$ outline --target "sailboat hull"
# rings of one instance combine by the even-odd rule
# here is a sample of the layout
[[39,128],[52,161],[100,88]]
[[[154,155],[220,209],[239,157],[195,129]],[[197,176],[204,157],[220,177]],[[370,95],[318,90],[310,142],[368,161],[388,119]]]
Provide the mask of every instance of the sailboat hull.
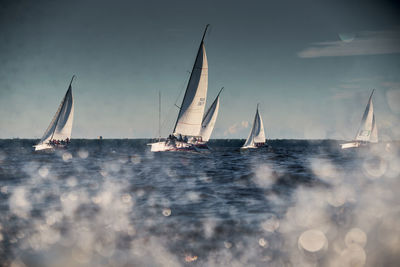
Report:
[[253,145],[245,146],[241,147],[241,149],[255,149],[267,147],[269,146],[265,143],[254,143]]
[[340,144],[341,148],[341,149],[362,148],[370,148],[375,146],[379,144],[376,142],[365,142],[353,141],[355,142],[343,143],[345,144]]
[[48,144],[39,144],[32,147],[36,148],[35,149],[35,151],[49,150],[53,150],[54,148],[54,147]]
[[342,150],[343,149],[356,148],[360,146],[360,142],[350,142],[348,143],[340,144]]
[[147,144],[152,147],[151,148],[151,152],[155,152],[174,151],[183,151],[202,152],[209,151],[209,148],[206,143],[202,143],[194,144],[185,142],[177,141],[173,142],[163,141],[162,142],[158,142]]
[[177,141],[173,143],[171,142],[165,141],[161,141],[163,142],[158,142],[147,144],[151,146],[151,151],[154,152],[173,151],[196,151],[194,146],[195,145],[184,142]]
[[40,144],[33,146],[35,149],[34,151],[53,151],[57,149],[63,149],[67,148],[67,145],[61,145],[63,144],[57,145],[51,145],[44,143],[42,144]]

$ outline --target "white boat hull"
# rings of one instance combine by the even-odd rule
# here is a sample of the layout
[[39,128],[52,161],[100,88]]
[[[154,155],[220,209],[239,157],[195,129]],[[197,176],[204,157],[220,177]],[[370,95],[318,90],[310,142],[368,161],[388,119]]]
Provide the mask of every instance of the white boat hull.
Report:
[[209,150],[208,146],[204,143],[194,144],[185,142],[177,141],[173,142],[165,141],[159,141],[161,142],[150,143],[147,145],[151,146],[151,152],[175,151],[193,151],[198,152],[209,151]]
[[364,147],[364,148],[368,147],[370,148],[378,144],[377,142],[363,142],[355,141],[353,142],[346,143],[342,144],[339,145],[341,145],[341,149],[357,148],[361,148]]
[[255,149],[267,147],[267,146],[269,146],[264,143],[257,143],[252,145],[246,146],[241,147],[241,149]]
[[193,144],[191,144],[184,142],[177,141],[173,143],[166,141],[160,141],[162,142],[158,142],[147,144],[151,146],[151,151],[154,152],[173,151],[184,151],[195,150]]
[[340,144],[342,150],[343,149],[356,148],[360,146],[360,142],[350,142],[348,143]]
[[45,150],[49,150],[53,149],[53,146],[43,143],[45,144],[39,144],[34,146],[36,152],[37,151]]
[[58,149],[63,149],[67,147],[67,145],[52,145],[45,143],[41,144],[40,144],[33,146],[35,149],[34,151],[46,151]]

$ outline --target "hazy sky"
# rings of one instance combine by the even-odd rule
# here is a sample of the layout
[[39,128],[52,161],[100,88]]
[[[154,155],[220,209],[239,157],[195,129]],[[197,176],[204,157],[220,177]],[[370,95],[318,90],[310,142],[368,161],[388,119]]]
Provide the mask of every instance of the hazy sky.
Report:
[[0,1],[0,138],[39,138],[47,127],[64,95],[72,75],[76,73],[73,89],[76,110],[72,138],[93,138],[101,134],[106,138],[135,138],[156,136],[158,121],[158,90],[162,91],[163,137],[172,131],[178,111],[174,103],[180,104],[205,24],[210,23],[211,27],[205,41],[209,65],[208,107],[222,86],[226,88],[221,97],[220,112],[212,138],[246,138],[258,102],[268,138],[327,138],[352,139],[355,135],[371,90],[375,87],[374,105],[379,132],[383,139],[400,138],[400,7],[389,1],[200,1],[131,1],[34,1]]

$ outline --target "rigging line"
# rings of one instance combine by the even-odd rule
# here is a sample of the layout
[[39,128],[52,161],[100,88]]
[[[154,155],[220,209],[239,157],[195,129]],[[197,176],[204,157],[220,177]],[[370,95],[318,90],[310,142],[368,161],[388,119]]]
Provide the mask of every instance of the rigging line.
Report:
[[184,80],[182,86],[181,84],[181,89],[174,103],[174,105],[171,105],[168,110],[166,114],[166,116],[164,116],[164,120],[162,120],[161,128],[164,128],[166,124],[168,119],[172,113],[174,108],[179,106],[176,104],[180,98],[184,89],[186,89],[186,84],[187,84],[190,77],[190,71],[187,71],[187,75],[188,74]]
[[[162,132],[161,129],[165,128],[166,122],[167,124],[168,119],[172,113],[174,107],[176,107],[181,108],[175,103],[177,103],[182,93],[186,86],[185,86],[190,76],[190,71],[187,71],[188,75],[185,78],[182,85],[181,84],[181,89],[173,105],[170,106],[165,116],[160,115],[161,121],[161,125],[160,132]],[[153,136],[157,135],[156,134],[156,131],[155,130]],[[165,118],[162,118],[163,117]]]
[[191,72],[189,71],[186,72],[189,74],[185,79],[181,87],[181,89],[174,103],[175,106],[180,107],[177,104],[178,100],[179,100],[182,93],[185,88],[186,90],[186,84],[187,84],[191,74]]

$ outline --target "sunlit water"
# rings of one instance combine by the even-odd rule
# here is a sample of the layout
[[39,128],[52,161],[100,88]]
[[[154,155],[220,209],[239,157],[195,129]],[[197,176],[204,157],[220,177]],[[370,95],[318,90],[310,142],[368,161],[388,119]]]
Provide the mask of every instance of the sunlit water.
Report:
[[292,266],[397,266],[400,262],[400,167],[399,146],[394,143],[385,143],[374,148],[342,152],[337,141],[270,141],[271,149],[242,152],[238,149],[244,140],[211,141],[212,153],[151,153],[146,145],[149,140],[74,140],[69,149],[50,153],[32,153],[32,146],[36,140],[0,140],[0,260],[4,266]]

